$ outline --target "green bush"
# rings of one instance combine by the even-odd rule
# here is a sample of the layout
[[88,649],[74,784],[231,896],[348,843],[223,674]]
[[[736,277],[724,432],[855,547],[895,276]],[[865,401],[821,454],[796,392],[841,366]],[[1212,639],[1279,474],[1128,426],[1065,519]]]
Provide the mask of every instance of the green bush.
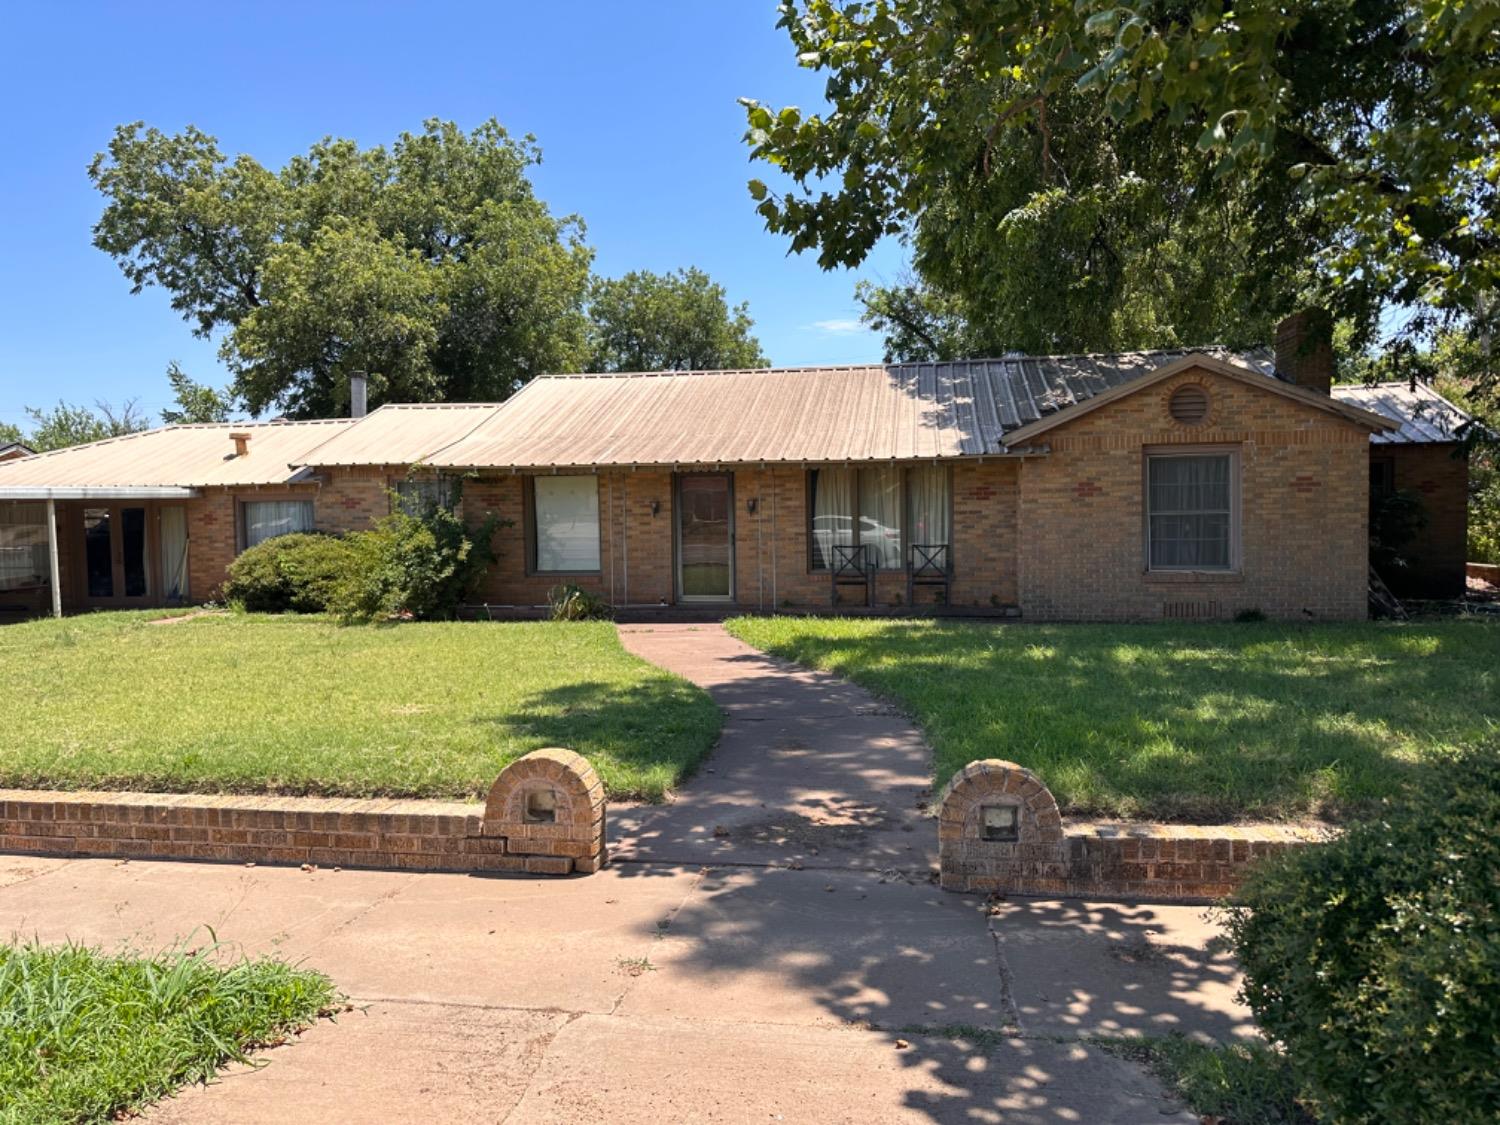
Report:
[[1334,841],[1275,858],[1260,866],[1228,912],[1228,925],[1245,974],[1244,996],[1268,1037],[1283,1044],[1305,1097],[1326,1119],[1351,1122],[1444,1122],[1494,1120],[1500,1099],[1500,796],[1500,746],[1472,752],[1441,768],[1441,782],[1388,806],[1380,818],[1355,825]]
[[317,613],[327,611],[333,603],[338,590],[349,581],[358,562],[358,553],[352,539],[312,533],[293,533],[266,540],[240,554],[229,567],[227,579],[222,591],[225,600],[254,612],[280,613],[284,612]]
[[349,536],[355,555],[349,579],[337,586],[329,608],[346,622],[374,621],[401,615],[423,620],[452,619],[476,580],[495,557],[488,544],[501,521],[492,515],[471,535],[455,512],[441,506],[428,508],[416,516],[399,510],[379,521],[372,530]]
[[552,620],[561,621],[603,620],[611,617],[611,608],[603,599],[575,584],[563,584],[552,587],[548,592],[549,615]]

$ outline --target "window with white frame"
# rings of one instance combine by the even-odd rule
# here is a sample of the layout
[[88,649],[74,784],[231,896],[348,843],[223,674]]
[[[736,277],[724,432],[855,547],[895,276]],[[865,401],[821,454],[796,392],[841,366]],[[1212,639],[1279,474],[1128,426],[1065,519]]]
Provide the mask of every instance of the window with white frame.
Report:
[[1147,526],[1149,570],[1230,570],[1235,566],[1236,526],[1235,484],[1236,468],[1234,453],[1187,452],[1150,454],[1147,459]]
[[311,500],[284,500],[280,501],[246,501],[242,503],[243,542],[246,549],[268,539],[281,535],[298,532],[311,532],[314,528],[314,506]]
[[600,527],[597,477],[591,475],[561,475],[532,477],[531,529],[532,533],[532,570],[538,573],[588,573],[600,570]]

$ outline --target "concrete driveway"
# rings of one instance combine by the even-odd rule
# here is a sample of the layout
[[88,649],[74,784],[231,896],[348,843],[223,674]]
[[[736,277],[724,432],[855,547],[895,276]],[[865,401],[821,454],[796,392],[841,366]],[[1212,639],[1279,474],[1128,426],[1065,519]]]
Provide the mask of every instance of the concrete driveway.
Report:
[[1098,1049],[1091,1037],[1177,1030],[1207,1039],[1253,1033],[1233,997],[1235,973],[1198,908],[1017,901],[995,905],[942,892],[928,880],[934,833],[917,806],[927,787],[926,748],[906,722],[848,684],[774,663],[707,625],[622,631],[629,647],[706,684],[727,714],[723,745],[670,806],[620,810],[612,826],[616,862],[595,876],[558,880],[0,856],[0,928],[23,936],[158,948],[211,925],[221,940],[250,954],[272,953],[328,972],[357,1007],[298,1040],[158,1107],[148,1116],[162,1122],[650,1121],[1193,1122],[1143,1071]]

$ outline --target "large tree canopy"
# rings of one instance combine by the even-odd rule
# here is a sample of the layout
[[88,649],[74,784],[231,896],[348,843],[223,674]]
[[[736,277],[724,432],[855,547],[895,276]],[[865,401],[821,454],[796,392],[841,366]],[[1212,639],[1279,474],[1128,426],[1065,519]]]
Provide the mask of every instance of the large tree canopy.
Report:
[[494,120],[467,134],[453,124],[431,120],[420,134],[403,133],[392,146],[361,149],[353,141],[325,139],[274,173],[246,155],[228,161],[213,138],[193,128],[172,136],[138,123],[120,127],[89,173],[108,203],[94,231],[96,245],[113,256],[136,289],[159,284],[200,337],[222,332],[221,357],[234,375],[233,393],[256,415],[274,407],[297,418],[342,412],[351,371],[369,371],[371,401],[503,399],[536,373],[576,368],[585,356],[584,308],[592,254],[576,217],[555,218],[534,192],[527,172],[541,157],[531,137],[516,141]]
[[858,264],[882,235],[908,236],[921,286],[870,307],[887,321],[931,307],[963,319],[985,347],[1064,348],[1182,342],[1254,332],[1298,298],[1320,298],[1366,334],[1384,302],[1424,309],[1413,329],[1460,320],[1474,330],[1500,270],[1496,204],[1500,149],[1500,6],[1444,0],[1298,0],[1230,6],[1210,0],[1092,0],[1050,5],[1028,0],[808,0],[782,4],[782,21],[803,66],[826,72],[830,112],[818,115],[746,101],[752,153],[790,178],[780,194],[758,179],[749,186],[769,227],[829,267]]
[[106,402],[96,402],[94,408],[59,401],[55,407],[44,409],[28,406],[24,408],[31,422],[31,431],[20,440],[38,453],[151,429],[151,423],[140,413],[134,400],[128,400],[119,409]]
[[751,330],[754,326],[745,303],[730,307],[724,289],[695,267],[663,275],[645,271],[631,272],[617,279],[597,279],[592,288],[589,302],[591,369],[603,371],[630,371],[764,367],[768,362]]

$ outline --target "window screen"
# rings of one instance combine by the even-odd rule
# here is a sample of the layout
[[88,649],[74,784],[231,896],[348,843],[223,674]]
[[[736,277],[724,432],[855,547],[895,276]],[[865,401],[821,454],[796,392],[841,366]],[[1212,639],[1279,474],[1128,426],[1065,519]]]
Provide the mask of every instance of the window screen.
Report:
[[1148,459],[1149,557],[1151,569],[1229,569],[1232,564],[1232,457],[1227,454],[1153,456]]
[[591,476],[554,476],[533,478],[534,570],[540,572],[591,572],[600,570],[600,535],[597,478]]

